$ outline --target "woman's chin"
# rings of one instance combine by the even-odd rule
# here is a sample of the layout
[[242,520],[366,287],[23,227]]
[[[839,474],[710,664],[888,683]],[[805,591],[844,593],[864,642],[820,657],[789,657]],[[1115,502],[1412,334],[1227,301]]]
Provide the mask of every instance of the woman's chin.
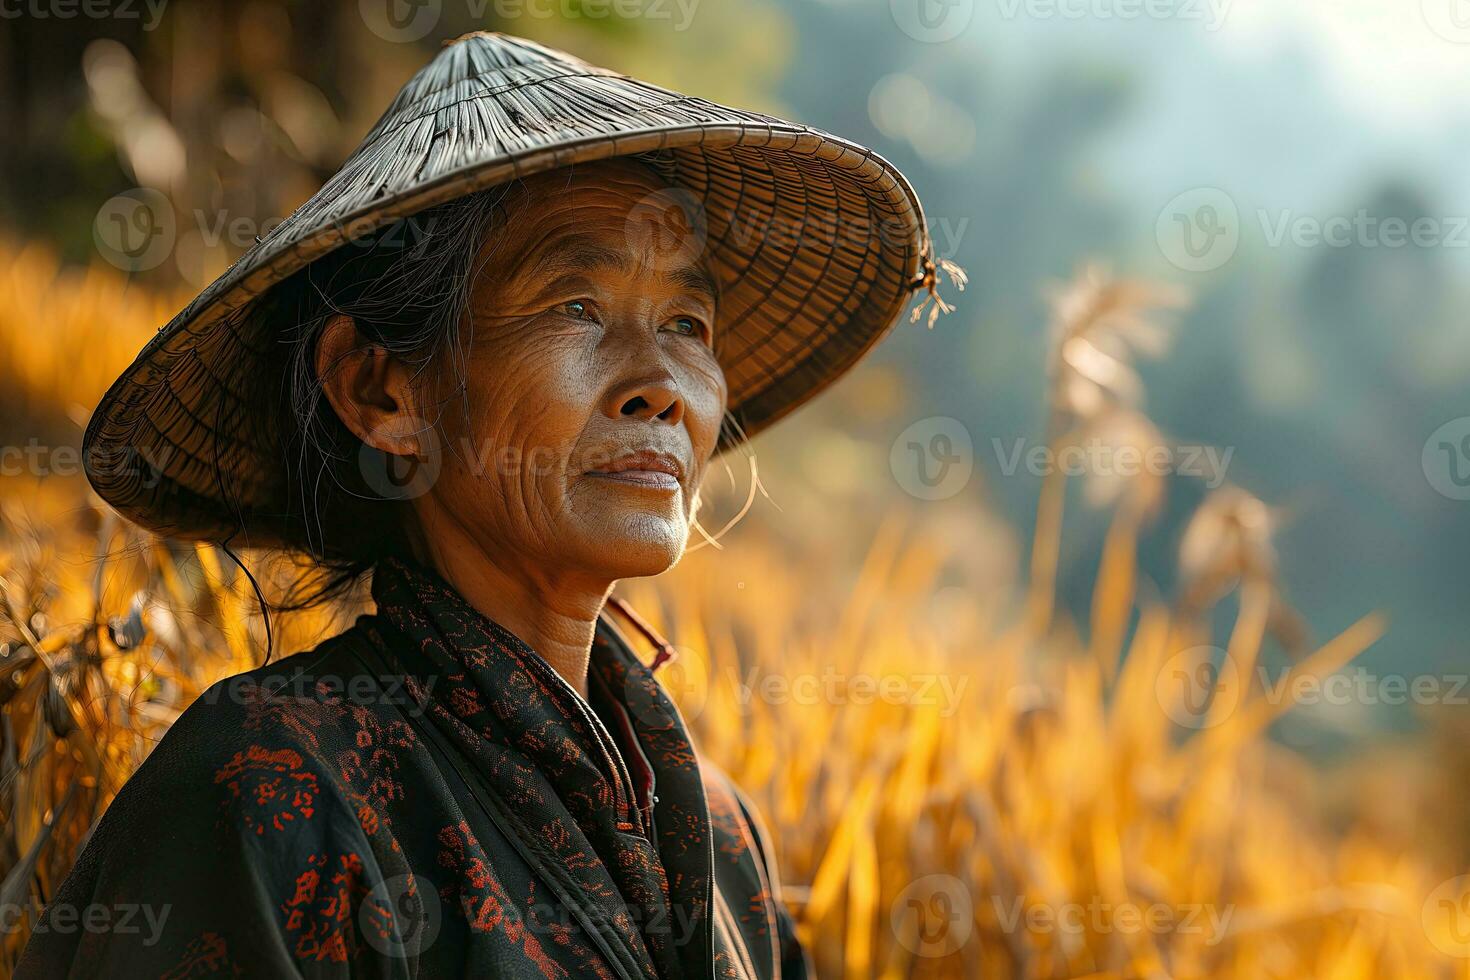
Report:
[[673,566],[683,554],[688,538],[688,524],[682,515],[666,515],[643,511],[609,515],[610,520],[598,521],[594,526],[600,528],[586,538],[588,555],[612,578],[644,577],[660,574]]

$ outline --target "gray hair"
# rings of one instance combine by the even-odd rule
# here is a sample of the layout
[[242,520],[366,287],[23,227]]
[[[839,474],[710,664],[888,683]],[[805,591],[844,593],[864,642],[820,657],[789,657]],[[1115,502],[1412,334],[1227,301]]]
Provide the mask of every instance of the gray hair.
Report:
[[364,478],[361,441],[341,422],[326,397],[315,364],[317,343],[328,321],[341,314],[352,318],[362,337],[415,367],[416,372],[449,371],[457,383],[452,390],[464,391],[464,343],[472,286],[484,263],[494,254],[483,248],[489,236],[507,220],[502,205],[504,187],[459,198],[396,222],[364,238],[345,243],[274,289],[267,315],[290,326],[280,334],[284,357],[277,438],[294,513],[282,516],[300,539],[289,542],[350,581],[388,555],[402,555],[407,547],[402,501],[387,499]]

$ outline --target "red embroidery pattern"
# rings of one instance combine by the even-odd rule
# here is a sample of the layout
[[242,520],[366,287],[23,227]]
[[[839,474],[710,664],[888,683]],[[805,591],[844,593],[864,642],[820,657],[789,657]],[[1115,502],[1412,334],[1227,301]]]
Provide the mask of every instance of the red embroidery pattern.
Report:
[[357,726],[352,734],[354,748],[337,754],[336,761],[342,780],[356,793],[360,793],[378,812],[387,810],[390,804],[402,800],[404,796],[400,770],[406,753],[416,745],[417,740],[411,728],[401,720],[384,721],[368,709],[360,706],[349,706],[346,719]]
[[215,773],[215,783],[224,785],[230,794],[225,805],[239,804],[239,817],[248,831],[262,836],[268,828],[281,831],[297,820],[308,820],[314,815],[318,786],[316,775],[302,769],[302,757],[291,749],[273,750],[253,744],[243,753],[237,753]]
[[308,858],[308,867],[296,877],[294,894],[281,905],[286,917],[285,930],[294,940],[294,953],[298,958],[321,962],[345,963],[356,951],[353,914],[369,890],[363,880],[363,863],[358,854],[338,854],[332,859],[321,853]]
[[437,859],[440,865],[457,875],[456,882],[441,888],[441,896],[448,905],[461,909],[472,931],[482,934],[500,930],[534,963],[543,976],[550,978],[571,976],[564,968],[549,957],[536,935],[528,929],[522,914],[490,869],[482,849],[467,824],[462,821],[456,825],[442,828],[437,836],[442,846]]

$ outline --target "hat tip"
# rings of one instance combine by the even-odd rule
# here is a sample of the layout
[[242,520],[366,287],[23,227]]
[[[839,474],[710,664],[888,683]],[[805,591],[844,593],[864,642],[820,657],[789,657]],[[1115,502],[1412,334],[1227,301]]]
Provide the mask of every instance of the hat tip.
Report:
[[473,38],[482,38],[497,39],[505,36],[502,32],[490,31],[485,31],[481,30],[468,32],[457,37],[443,41],[441,46],[446,48]]

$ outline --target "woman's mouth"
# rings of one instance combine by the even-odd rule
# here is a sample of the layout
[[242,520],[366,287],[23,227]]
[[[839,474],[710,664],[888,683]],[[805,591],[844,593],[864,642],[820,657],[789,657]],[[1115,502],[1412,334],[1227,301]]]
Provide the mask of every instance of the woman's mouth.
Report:
[[663,489],[676,489],[680,486],[677,478],[670,474],[664,472],[652,470],[627,470],[617,472],[595,471],[589,473],[588,475],[626,483]]
[[586,475],[615,481],[631,485],[663,490],[675,490],[679,488],[682,468],[677,458],[665,453],[648,450],[642,450],[619,458],[595,470],[587,470]]

